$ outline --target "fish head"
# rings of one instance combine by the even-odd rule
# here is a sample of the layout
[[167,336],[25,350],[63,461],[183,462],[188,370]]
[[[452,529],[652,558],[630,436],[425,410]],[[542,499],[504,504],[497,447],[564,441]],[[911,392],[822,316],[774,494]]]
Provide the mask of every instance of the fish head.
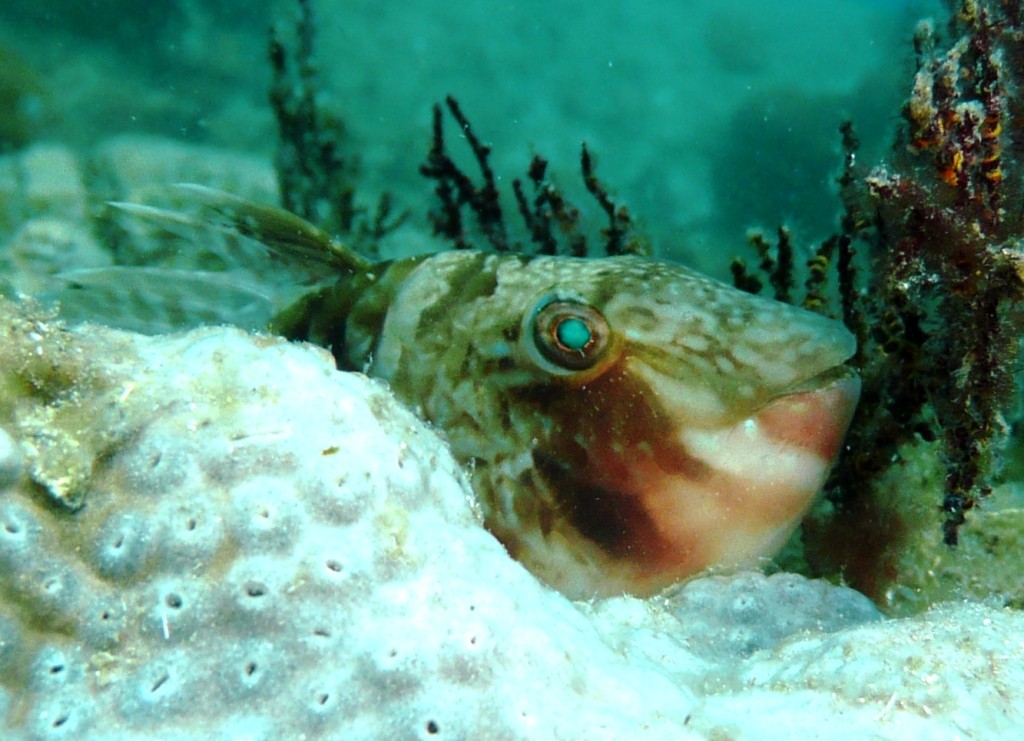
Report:
[[859,395],[860,383],[855,372],[842,364],[856,352],[855,340],[841,323],[799,308],[749,294],[677,265],[629,257],[559,263],[541,290],[520,293],[517,366],[532,369],[532,376],[508,391],[520,405],[530,405],[544,424],[531,440],[534,483],[549,490],[554,506],[533,536],[517,532],[518,555],[543,578],[573,596],[621,592],[646,595],[712,565],[747,566],[775,553],[798,524],[822,486],[840,450]]

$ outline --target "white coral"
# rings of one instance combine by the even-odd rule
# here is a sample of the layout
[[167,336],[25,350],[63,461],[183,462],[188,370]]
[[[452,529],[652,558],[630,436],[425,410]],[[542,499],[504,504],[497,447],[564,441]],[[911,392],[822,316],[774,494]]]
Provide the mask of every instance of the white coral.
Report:
[[1024,621],[1016,614],[975,606],[944,609],[917,620],[874,622],[856,597],[794,577],[742,576],[694,584],[668,599],[573,604],[535,582],[478,523],[465,479],[441,442],[380,385],[358,375],[338,373],[326,352],[223,328],[153,339],[86,326],[70,332],[32,319],[3,304],[0,311],[0,463],[8,482],[0,498],[0,733],[5,737],[224,738],[587,738],[786,737],[794,732],[852,738],[1007,734],[1024,722]]

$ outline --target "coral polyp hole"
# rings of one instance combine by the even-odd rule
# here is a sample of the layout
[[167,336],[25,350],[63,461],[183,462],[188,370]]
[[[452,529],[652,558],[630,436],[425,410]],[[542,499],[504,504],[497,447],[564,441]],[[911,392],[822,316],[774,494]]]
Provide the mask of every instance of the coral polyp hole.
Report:
[[325,705],[328,701],[330,696],[326,693],[318,696],[317,700],[320,705]]
[[258,666],[255,662],[248,662],[245,667],[245,673],[247,676],[251,676],[257,672]]
[[50,667],[48,672],[52,675],[60,674],[65,670],[65,666],[62,664],[58,664]]
[[11,521],[6,521],[4,527],[5,531],[10,534],[19,534],[21,531],[21,527],[17,522]]
[[173,609],[180,609],[183,605],[183,600],[181,596],[176,593],[170,593],[165,596],[164,602],[167,606]]
[[329,570],[336,573],[340,573],[342,570],[342,565],[338,560],[331,559],[326,562],[326,565]]
[[252,598],[260,598],[266,595],[269,590],[265,585],[258,582],[247,582],[244,587],[246,595]]
[[429,720],[426,725],[426,729],[427,733],[431,735],[435,735],[440,732],[440,728],[438,723],[432,720]]
[[54,728],[58,728],[64,725],[68,721],[70,717],[70,713],[66,713],[59,716],[53,721],[52,726]]
[[195,518],[189,518],[186,522],[186,530],[190,531],[194,531],[197,526],[197,522]]

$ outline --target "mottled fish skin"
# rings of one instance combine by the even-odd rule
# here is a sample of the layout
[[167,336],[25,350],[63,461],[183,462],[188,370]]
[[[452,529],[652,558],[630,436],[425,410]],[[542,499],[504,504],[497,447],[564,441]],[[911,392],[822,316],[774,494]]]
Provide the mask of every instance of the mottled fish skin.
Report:
[[[453,251],[379,266],[378,273],[340,281],[293,314],[320,324],[280,326],[284,333],[332,346],[340,365],[385,379],[400,398],[444,432],[456,457],[472,468],[472,481],[489,529],[537,576],[568,595],[582,598],[620,593],[648,594],[714,564],[749,564],[778,550],[807,509],[837,455],[859,393],[859,380],[841,364],[855,352],[854,339],[840,323],[791,306],[747,294],[679,266],[635,257],[583,259]],[[595,310],[595,321],[606,323],[607,333],[599,359],[577,370],[560,367],[541,352],[533,322],[546,306]]]

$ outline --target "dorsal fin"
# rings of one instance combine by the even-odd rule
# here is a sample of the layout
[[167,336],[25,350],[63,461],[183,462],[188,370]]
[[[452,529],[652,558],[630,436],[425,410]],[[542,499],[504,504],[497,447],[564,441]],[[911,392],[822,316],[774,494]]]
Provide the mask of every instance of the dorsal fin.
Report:
[[357,274],[365,273],[371,269],[373,263],[360,256],[319,228],[298,216],[278,207],[257,203],[223,191],[199,184],[183,183],[172,186],[175,190],[185,194],[201,208],[197,216],[182,211],[126,202],[107,202],[110,206],[146,219],[196,226],[206,226],[252,238],[280,257],[303,263],[312,262],[328,266],[334,269]]

